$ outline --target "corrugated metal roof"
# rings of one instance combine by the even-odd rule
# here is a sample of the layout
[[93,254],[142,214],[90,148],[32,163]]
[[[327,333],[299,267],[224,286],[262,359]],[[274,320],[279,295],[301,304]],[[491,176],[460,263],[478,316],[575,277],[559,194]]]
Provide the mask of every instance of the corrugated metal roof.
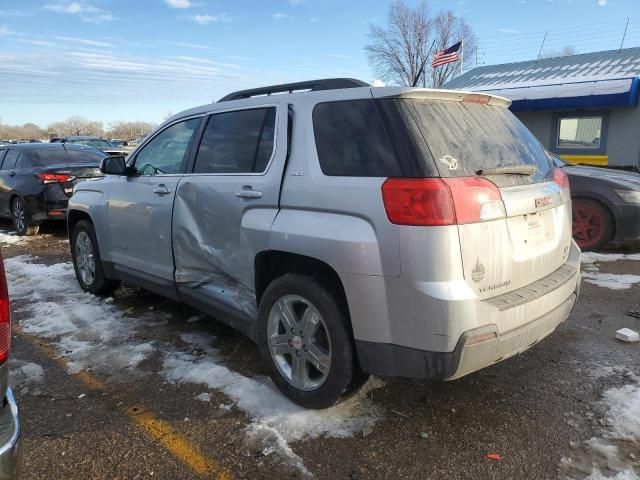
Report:
[[594,82],[640,77],[640,48],[628,48],[628,49],[588,53],[556,58],[545,59],[479,67],[449,81],[444,87],[448,89],[461,89],[475,91],[490,91],[566,84],[571,83]]

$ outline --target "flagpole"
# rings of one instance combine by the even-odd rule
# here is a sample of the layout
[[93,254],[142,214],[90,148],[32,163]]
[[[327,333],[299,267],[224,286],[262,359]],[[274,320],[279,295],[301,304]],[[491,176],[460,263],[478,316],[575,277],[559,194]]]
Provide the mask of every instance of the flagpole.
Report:
[[464,53],[464,44],[462,39],[461,41],[461,46],[460,65],[460,75],[464,74],[463,73],[463,69]]

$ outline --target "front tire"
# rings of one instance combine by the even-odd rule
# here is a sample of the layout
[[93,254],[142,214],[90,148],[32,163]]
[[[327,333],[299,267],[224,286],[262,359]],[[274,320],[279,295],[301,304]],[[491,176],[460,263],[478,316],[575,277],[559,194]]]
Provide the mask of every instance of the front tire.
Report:
[[330,407],[359,388],[368,377],[360,371],[345,306],[328,282],[300,274],[286,274],[272,282],[263,294],[258,311],[259,343],[261,352],[270,370],[272,379],[281,392],[294,402],[306,408],[321,409]]
[[39,231],[39,224],[32,224],[30,216],[27,211],[24,203],[22,199],[16,196],[11,205],[11,211],[12,217],[16,231],[19,236],[29,236],[36,235]]
[[105,275],[100,255],[94,228],[92,224],[85,220],[81,220],[75,226],[72,233],[71,244],[71,254],[77,280],[83,290],[90,293],[98,295],[110,295],[119,285],[119,281],[108,279]]

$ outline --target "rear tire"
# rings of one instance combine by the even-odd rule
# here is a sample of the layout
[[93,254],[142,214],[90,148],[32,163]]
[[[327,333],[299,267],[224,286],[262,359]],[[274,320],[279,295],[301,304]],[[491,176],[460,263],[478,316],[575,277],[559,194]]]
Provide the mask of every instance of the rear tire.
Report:
[[11,210],[12,218],[16,231],[19,236],[30,236],[38,234],[40,228],[39,224],[32,224],[30,216],[26,209],[25,205],[22,199],[18,197],[15,197],[11,204]]
[[85,220],[80,220],[75,226],[72,233],[71,242],[71,255],[77,280],[83,290],[90,293],[98,295],[110,295],[120,285],[120,281],[109,279],[105,275],[103,266],[93,225],[89,222]]
[[613,239],[614,233],[614,222],[613,217],[608,209],[604,205],[597,201],[585,198],[577,198],[572,200],[572,209],[573,223],[572,227],[574,240],[582,250],[598,250],[604,246]]
[[345,307],[328,282],[305,275],[290,273],[276,279],[266,289],[261,300],[258,313],[258,324],[259,346],[263,357],[269,368],[272,380],[286,397],[305,408],[326,409],[352,394],[366,382],[368,375],[361,372],[358,364],[353,340]]

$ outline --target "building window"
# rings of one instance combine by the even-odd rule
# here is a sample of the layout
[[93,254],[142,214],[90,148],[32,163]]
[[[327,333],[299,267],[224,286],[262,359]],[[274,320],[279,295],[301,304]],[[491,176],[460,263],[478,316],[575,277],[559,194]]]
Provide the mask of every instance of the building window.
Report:
[[553,150],[558,153],[565,154],[571,154],[602,155],[606,153],[606,138],[608,119],[608,112],[587,112],[583,113],[569,113],[557,115],[554,124],[554,133]]
[[602,125],[602,117],[598,116],[592,117],[570,118],[561,118],[559,122],[559,130],[557,148],[569,148],[573,149],[578,148],[595,149],[600,148]]

